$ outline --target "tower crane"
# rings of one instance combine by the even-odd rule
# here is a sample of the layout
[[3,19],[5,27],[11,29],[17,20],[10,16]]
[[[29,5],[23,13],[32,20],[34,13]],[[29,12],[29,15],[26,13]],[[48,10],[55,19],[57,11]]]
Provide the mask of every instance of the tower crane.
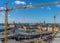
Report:
[[56,29],[56,16],[60,14],[60,12],[59,12],[55,14],[54,17],[54,26],[53,33],[59,30]]
[[[23,6],[19,6],[12,8],[8,8],[8,2],[5,3],[6,7],[5,5],[6,9],[0,10],[0,12],[6,11],[5,12],[5,18],[4,22],[5,20],[4,25],[5,25],[4,28],[5,28],[4,37],[5,40],[4,43],[8,43],[8,38],[7,40],[8,35],[7,35],[8,23],[8,11],[19,9],[26,8],[37,7],[41,6],[45,6],[55,4],[60,4],[60,2],[52,2],[42,3],[34,4]],[[42,36],[41,35],[41,37],[42,37]],[[41,43],[42,43],[42,42],[41,41]]]

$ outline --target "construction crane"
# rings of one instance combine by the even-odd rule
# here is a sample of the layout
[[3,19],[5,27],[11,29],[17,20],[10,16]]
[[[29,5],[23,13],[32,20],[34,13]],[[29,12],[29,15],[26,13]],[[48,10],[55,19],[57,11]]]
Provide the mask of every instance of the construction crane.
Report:
[[[19,9],[24,8],[29,8],[34,7],[45,6],[55,4],[60,4],[60,2],[50,2],[44,3],[34,4],[23,6],[19,6],[12,8],[8,8],[8,2],[4,3],[6,4],[6,9],[0,10],[0,12],[6,11],[5,12],[5,24],[4,22],[5,27],[4,38],[5,39],[4,43],[8,43],[8,38],[7,40],[8,34],[7,35],[8,24],[8,11]],[[42,36],[41,35],[41,37],[42,37]]]
[[55,14],[54,17],[54,26],[53,33],[57,32],[58,30],[56,28],[56,16],[60,14],[60,12],[59,12]]
[[44,25],[40,25],[40,31],[41,29],[40,34],[40,43],[42,43],[42,26]]

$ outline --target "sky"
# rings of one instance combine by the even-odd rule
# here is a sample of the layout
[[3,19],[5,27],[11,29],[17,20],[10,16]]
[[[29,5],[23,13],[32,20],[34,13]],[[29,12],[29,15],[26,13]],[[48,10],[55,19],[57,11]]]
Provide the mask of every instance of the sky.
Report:
[[[60,4],[51,4],[53,5],[42,6],[36,7],[26,8],[22,8],[14,10],[9,11],[8,14],[8,22],[11,23],[14,21],[17,23],[38,23],[46,21],[44,22],[49,23],[53,23],[54,21],[53,17],[54,15],[55,14],[59,12],[60,12]],[[8,2],[8,8],[14,8],[18,6],[22,6],[35,4],[42,3],[55,2],[59,2],[59,0],[0,0],[0,10],[6,9],[5,8],[5,2]],[[4,18],[5,12],[0,12],[0,23],[4,23]],[[60,16],[59,14],[56,18],[56,23],[60,23]]]

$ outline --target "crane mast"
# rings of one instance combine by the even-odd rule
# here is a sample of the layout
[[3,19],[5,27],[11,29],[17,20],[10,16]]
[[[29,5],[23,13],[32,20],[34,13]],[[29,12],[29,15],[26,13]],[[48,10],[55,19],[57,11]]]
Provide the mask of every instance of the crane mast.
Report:
[[56,28],[56,16],[54,16],[54,25],[53,34],[55,32]]
[[55,14],[54,17],[54,26],[53,33],[59,30],[56,29],[56,16],[60,14],[60,12],[59,12]]
[[5,16],[5,24],[4,22],[5,27],[4,38],[4,43],[8,43],[8,38],[6,37],[8,37],[7,33],[9,32],[7,32],[8,26],[8,3],[6,1],[5,5],[6,4]]

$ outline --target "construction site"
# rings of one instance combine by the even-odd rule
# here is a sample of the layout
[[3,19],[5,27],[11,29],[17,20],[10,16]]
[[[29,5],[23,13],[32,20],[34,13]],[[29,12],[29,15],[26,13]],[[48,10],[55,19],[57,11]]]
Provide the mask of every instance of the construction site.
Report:
[[[20,23],[21,20],[20,21],[18,21],[19,19],[21,19],[21,18],[19,18],[19,19],[17,17],[21,17],[24,18],[26,16],[27,17],[28,12],[30,12],[31,13],[32,12],[32,16],[30,17],[30,19],[35,16],[33,14],[35,14],[35,12],[32,12],[32,10],[31,11],[29,11],[29,9],[33,9],[33,10],[36,9],[37,10],[37,8],[39,9],[38,11],[36,11],[36,14],[39,14],[38,16],[40,17],[40,16],[42,16],[42,15],[40,15],[40,13],[42,13],[42,14],[46,12],[47,12],[46,14],[49,13],[47,12],[48,10],[44,12],[44,10],[40,10],[40,8],[44,9],[44,6],[46,7],[46,6],[51,6],[52,5],[53,6],[53,5],[59,5],[60,4],[60,1],[47,1],[47,2],[44,2],[42,1],[42,2],[39,2],[39,0],[37,1],[35,0],[37,3],[32,4],[31,2],[30,4],[27,4],[23,2],[23,1],[21,2],[20,0],[12,0],[15,1],[18,4],[20,3],[20,4],[25,4],[25,5],[16,5],[16,6],[14,6],[15,4],[14,5],[10,5],[10,4],[12,1],[10,1],[8,0],[8,1],[2,1],[2,2],[5,8],[3,9],[3,6],[1,10],[1,7],[0,7],[0,12],[4,12],[4,17],[0,17],[0,18],[3,18],[3,25],[2,26],[4,27],[2,29],[0,29],[0,43],[59,43],[60,42],[60,32],[59,31],[60,31],[60,24],[56,22],[57,20],[56,19],[57,19],[57,16],[59,16],[60,13],[59,8],[58,11],[57,10],[56,11],[54,10],[55,12],[50,11],[50,13],[52,13],[53,15],[50,14],[49,17],[51,16],[51,19],[50,18],[46,17],[46,19],[48,18],[48,20],[47,21],[49,20],[50,21],[52,19],[53,22],[48,22],[47,23],[44,21],[45,20],[40,18],[38,20],[36,19],[37,22],[38,20],[41,19],[41,21],[43,20],[44,22],[41,22],[39,21],[39,22],[34,23],[35,21],[32,19],[33,20],[33,23],[32,22],[31,23],[29,23],[31,20],[29,22],[26,22],[26,23]],[[9,18],[9,15],[11,13],[13,15],[13,17],[15,17],[15,19],[18,19],[18,20],[16,20],[16,22],[15,22],[12,17]],[[25,22],[26,20],[23,19],[22,22]],[[51,10],[51,8],[50,7],[48,7],[49,10]],[[28,12],[25,11],[23,11],[27,9]],[[13,15],[14,13],[19,15]],[[26,14],[26,15],[24,15],[24,17],[22,16],[23,14]],[[9,21],[10,18],[12,18],[12,20]],[[13,21],[13,23],[9,23],[10,22]],[[22,11],[20,12],[20,10],[19,9],[21,9]],[[43,11],[43,12],[39,12],[39,11]],[[15,12],[16,9],[17,13]],[[21,13],[22,12],[22,15],[20,15]],[[12,11],[14,11],[13,14]],[[37,15],[35,15],[36,17]],[[31,1],[34,2],[34,1]],[[46,15],[43,15],[46,16]],[[55,8],[55,9],[57,9]],[[47,10],[45,9],[45,10]],[[29,19],[27,18],[27,19]],[[19,2],[20,1],[20,2]],[[28,1],[27,2],[28,2]],[[4,3],[3,3],[4,2]],[[39,2],[39,3],[38,2]],[[18,12],[19,12],[19,13]],[[23,13],[24,12],[24,13]],[[25,12],[26,12],[26,13]],[[39,13],[38,13],[39,12]],[[20,14],[19,13],[20,13]],[[30,15],[29,16],[30,16]],[[16,17],[17,16],[17,17]],[[1,20],[0,20],[1,21]],[[19,22],[19,23],[18,22]],[[1,27],[1,26],[0,26]]]

